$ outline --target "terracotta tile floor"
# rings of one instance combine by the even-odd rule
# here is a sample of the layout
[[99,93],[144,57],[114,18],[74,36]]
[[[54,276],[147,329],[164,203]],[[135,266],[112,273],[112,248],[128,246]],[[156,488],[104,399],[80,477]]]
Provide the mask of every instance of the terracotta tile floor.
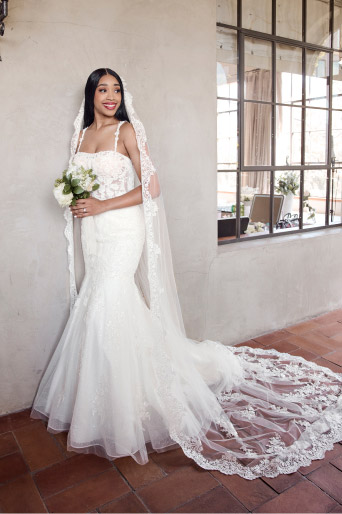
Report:
[[[265,512],[312,513],[342,512],[342,443],[335,444],[334,449],[326,453],[325,459],[313,461],[311,465],[290,475],[281,475],[273,479],[266,478],[249,481],[240,477],[202,470],[179,449],[160,454],[151,454],[149,463],[144,466],[137,465],[130,457],[111,461],[91,455],[85,455],[66,451],[66,432],[54,435],[47,432],[44,423],[29,417],[30,409],[0,417],[0,512],[7,512],[160,512],[193,512],[214,513]],[[312,360],[337,372],[342,372],[342,308],[312,320],[250,340],[239,345],[273,348]]]

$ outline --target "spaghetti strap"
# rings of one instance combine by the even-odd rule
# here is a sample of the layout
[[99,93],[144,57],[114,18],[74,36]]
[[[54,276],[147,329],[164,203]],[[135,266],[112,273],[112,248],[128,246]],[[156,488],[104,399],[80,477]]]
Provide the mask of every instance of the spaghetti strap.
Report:
[[125,119],[124,121],[120,121],[117,128],[115,135],[115,141],[114,148],[114,152],[117,152],[117,146],[119,134],[119,131],[122,124],[125,123]]
[[80,141],[75,153],[77,153],[79,150],[81,146],[84,136],[85,133],[88,127],[85,127],[82,131],[82,133]]

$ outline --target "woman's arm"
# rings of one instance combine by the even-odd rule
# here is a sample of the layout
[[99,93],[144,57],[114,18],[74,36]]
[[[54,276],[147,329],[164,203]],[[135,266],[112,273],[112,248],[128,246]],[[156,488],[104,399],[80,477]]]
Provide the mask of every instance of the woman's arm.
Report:
[[118,209],[131,206],[137,205],[142,203],[142,186],[140,185],[128,192],[122,195],[102,201],[102,210],[99,212],[104,212],[109,210]]

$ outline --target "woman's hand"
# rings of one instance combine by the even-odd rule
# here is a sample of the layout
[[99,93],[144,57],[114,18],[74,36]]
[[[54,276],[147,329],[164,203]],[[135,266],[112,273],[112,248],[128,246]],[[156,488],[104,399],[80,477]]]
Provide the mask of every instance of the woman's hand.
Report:
[[92,197],[85,199],[81,199],[77,200],[75,206],[70,205],[70,209],[74,217],[81,218],[88,216],[93,216],[105,212],[105,202]]

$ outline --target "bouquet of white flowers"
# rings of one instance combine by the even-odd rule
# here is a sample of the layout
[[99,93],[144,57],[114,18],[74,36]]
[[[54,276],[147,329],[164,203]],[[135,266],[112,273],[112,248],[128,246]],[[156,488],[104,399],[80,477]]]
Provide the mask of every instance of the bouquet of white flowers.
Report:
[[82,166],[78,167],[72,162],[68,169],[64,170],[61,178],[56,179],[53,192],[56,199],[61,207],[64,207],[76,204],[76,199],[82,199],[89,198],[91,192],[97,190],[99,187],[99,183],[95,183],[96,175],[92,173],[92,169],[86,169]]

